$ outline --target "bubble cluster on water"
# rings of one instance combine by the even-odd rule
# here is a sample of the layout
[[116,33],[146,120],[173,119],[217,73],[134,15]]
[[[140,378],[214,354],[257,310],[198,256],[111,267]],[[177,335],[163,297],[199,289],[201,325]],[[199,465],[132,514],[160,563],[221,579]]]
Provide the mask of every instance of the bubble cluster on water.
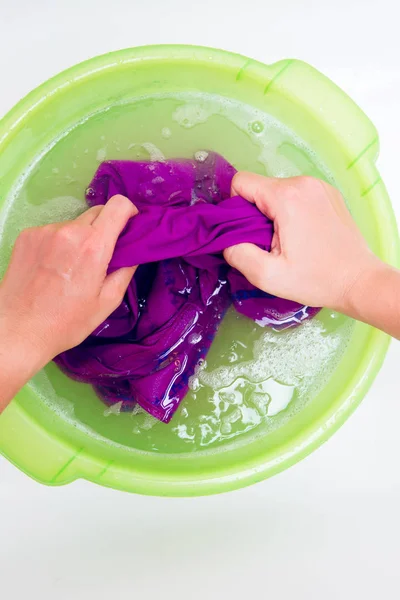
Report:
[[254,345],[253,353],[254,359],[229,366],[220,367],[212,371],[202,370],[199,374],[200,383],[216,390],[220,390],[233,384],[238,378],[243,377],[254,383],[262,382],[270,378],[285,385],[296,386],[299,392],[303,394],[307,392],[309,382],[314,380],[317,374],[323,371],[329,361],[337,354],[342,338],[341,334],[333,332],[327,335],[323,324],[315,319],[306,322],[300,327],[279,333],[270,330],[263,333]]

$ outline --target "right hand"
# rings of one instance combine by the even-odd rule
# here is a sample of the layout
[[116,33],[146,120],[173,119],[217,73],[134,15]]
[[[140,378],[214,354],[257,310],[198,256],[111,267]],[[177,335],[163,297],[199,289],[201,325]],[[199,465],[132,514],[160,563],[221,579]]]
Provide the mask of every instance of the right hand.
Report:
[[351,216],[339,191],[323,181],[309,177],[296,177],[285,179],[274,179],[244,172],[235,174],[232,184],[232,195],[240,195],[256,205],[258,209],[274,222],[274,234],[270,253],[252,244],[240,244],[224,250],[224,257],[231,266],[237,269],[255,286],[270,294],[311,306],[323,306],[343,312],[347,312],[351,291],[364,274],[379,267],[380,262],[371,252]]

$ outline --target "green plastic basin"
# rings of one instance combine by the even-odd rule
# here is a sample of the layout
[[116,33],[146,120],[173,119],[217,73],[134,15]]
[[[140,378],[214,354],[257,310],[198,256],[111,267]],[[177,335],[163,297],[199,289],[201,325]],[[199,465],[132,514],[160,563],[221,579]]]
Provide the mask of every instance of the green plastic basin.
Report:
[[[212,149],[224,154],[236,167],[281,176],[293,174],[288,165],[297,166],[295,172],[330,177],[342,191],[357,222],[373,250],[385,261],[398,265],[399,243],[395,220],[385,187],[375,165],[379,144],[376,129],[355,103],[339,87],[306,63],[289,59],[270,65],[218,50],[186,46],[158,46],[129,49],[95,58],[63,72],[33,91],[0,121],[0,274],[5,270],[13,242],[20,229],[31,224],[72,217],[83,209],[84,188],[100,161],[109,158],[126,158],[191,155],[197,149]],[[147,433],[133,439],[129,415],[104,415],[104,407],[89,387],[69,380],[52,365],[25,387],[0,417],[0,452],[26,473],[42,483],[59,485],[83,478],[112,488],[146,494],[180,496],[210,494],[234,489],[262,480],[294,464],[330,437],[359,404],[379,370],[388,347],[389,337],[361,323],[353,324],[333,370],[309,401],[267,430],[263,425],[222,443],[182,451],[182,445],[169,442],[168,428],[159,434],[165,443],[156,449],[157,438]],[[223,355],[225,333],[213,343]],[[323,311],[320,323],[327,322],[332,315]],[[269,154],[271,139],[276,141],[274,154]],[[56,389],[55,399],[48,401]]]

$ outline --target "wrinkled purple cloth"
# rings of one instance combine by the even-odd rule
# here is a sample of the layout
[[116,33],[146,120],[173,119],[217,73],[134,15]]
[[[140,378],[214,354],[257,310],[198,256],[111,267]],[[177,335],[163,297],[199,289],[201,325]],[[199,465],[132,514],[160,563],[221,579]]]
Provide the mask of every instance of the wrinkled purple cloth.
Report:
[[122,402],[122,410],[129,410],[137,402],[153,416],[166,423],[170,420],[188,389],[189,380],[208,351],[223,316],[232,302],[236,310],[262,325],[279,329],[296,325],[319,310],[271,296],[255,288],[238,272],[227,265],[220,252],[227,247],[242,242],[251,242],[269,251],[273,232],[272,223],[252,204],[240,197],[230,197],[230,188],[235,169],[215,153],[201,153],[200,160],[186,160],[146,163],[142,162],[112,161],[101,164],[87,191],[87,201],[90,206],[105,204],[116,193],[125,195],[139,208],[139,215],[130,220],[118,241],[109,267],[110,271],[127,266],[140,265],[119,308],[81,345],[58,356],[55,361],[68,374],[74,378],[93,385],[107,404]]

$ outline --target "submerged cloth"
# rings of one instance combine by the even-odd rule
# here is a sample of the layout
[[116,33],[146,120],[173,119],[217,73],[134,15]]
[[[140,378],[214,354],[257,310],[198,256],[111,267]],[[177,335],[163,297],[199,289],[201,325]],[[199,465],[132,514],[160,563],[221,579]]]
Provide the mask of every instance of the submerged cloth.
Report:
[[55,361],[68,374],[74,378],[93,385],[107,404],[120,403],[123,410],[129,410],[136,402],[160,421],[169,422],[188,389],[189,379],[209,349],[225,311],[233,303],[235,309],[263,326],[271,326],[278,329],[292,326],[315,314],[317,310],[271,296],[255,288],[237,271],[229,267],[222,257],[221,250],[241,242],[251,242],[269,251],[273,232],[272,223],[252,204],[240,197],[230,197],[231,180],[236,170],[217,154],[197,153],[197,160],[187,160],[146,163],[142,162],[112,161],[101,164],[87,191],[87,201],[90,206],[105,204],[116,193],[126,195],[139,208],[139,214],[128,222],[118,241],[108,271],[140,264],[120,307],[82,344],[58,356]]

